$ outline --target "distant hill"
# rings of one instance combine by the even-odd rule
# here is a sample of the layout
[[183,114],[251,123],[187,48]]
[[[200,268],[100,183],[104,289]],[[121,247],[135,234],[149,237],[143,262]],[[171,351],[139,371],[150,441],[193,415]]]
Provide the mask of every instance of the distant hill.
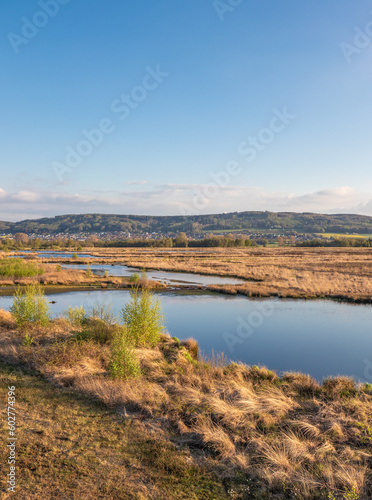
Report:
[[11,225],[12,227],[12,224],[11,223],[3,222],[5,221],[0,221],[0,232],[7,231],[9,231]]
[[222,231],[265,232],[288,233],[292,232],[303,233],[345,233],[372,234],[372,217],[352,214],[336,214],[332,215],[309,213],[275,212],[255,212],[251,211],[209,215],[185,216],[147,216],[125,215],[92,214],[66,215],[12,223],[0,221],[0,232],[7,232],[14,233],[19,232],[54,235],[60,233],[93,233],[121,231],[135,233],[151,232],[172,233],[182,232],[191,233]]

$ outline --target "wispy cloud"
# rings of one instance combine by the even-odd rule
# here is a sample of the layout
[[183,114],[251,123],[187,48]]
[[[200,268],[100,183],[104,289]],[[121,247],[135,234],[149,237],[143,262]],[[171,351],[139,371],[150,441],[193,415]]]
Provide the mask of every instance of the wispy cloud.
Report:
[[128,181],[124,184],[131,185],[145,185],[149,184],[149,182],[144,180],[140,181]]

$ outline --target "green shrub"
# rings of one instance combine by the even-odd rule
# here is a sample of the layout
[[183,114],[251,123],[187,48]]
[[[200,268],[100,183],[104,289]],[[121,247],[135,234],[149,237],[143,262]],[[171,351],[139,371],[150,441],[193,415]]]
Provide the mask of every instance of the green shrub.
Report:
[[78,259],[78,256],[75,252],[72,256],[73,259]]
[[25,262],[23,259],[17,258],[12,259],[4,259],[0,261],[0,276],[7,277],[21,278],[22,277],[32,277],[40,275],[44,273],[44,269],[34,264]]
[[111,377],[115,379],[126,379],[139,376],[141,372],[139,363],[136,357],[135,351],[132,342],[129,340],[126,329],[119,331],[114,335],[111,346],[111,357],[109,365],[109,372]]
[[148,290],[140,291],[136,289],[131,291],[131,300],[122,310],[122,317],[128,329],[128,335],[133,345],[138,346],[144,345],[155,346],[159,341],[160,336],[164,331],[164,320],[161,305],[159,300],[154,298],[153,293]]
[[62,268],[60,264],[57,264],[56,269],[57,272],[60,272]]
[[130,282],[134,284],[137,284],[139,282],[140,278],[139,274],[138,273],[134,273],[134,274],[130,276]]
[[42,325],[47,325],[50,320],[50,310],[45,296],[44,291],[40,285],[30,285],[24,288],[18,287],[13,297],[13,303],[10,310],[15,319],[17,324],[20,326],[30,323],[36,323]]
[[178,338],[174,336],[173,338],[172,336],[172,340],[176,343],[179,348],[181,347],[181,343],[179,339]]
[[197,362],[195,359],[194,360],[188,351],[185,351],[184,356],[185,354],[185,358],[190,362],[188,363],[195,364],[196,366]]
[[86,276],[89,278],[91,278],[92,274],[90,264],[88,264],[87,267],[86,272]]
[[24,346],[29,346],[33,344],[34,342],[33,336],[29,334],[27,332],[22,340],[23,347]]
[[83,323],[87,320],[87,317],[86,312],[83,306],[78,306],[72,307],[70,306],[67,311],[65,311],[64,315],[68,320],[74,327],[81,327]]
[[364,383],[362,387],[363,392],[370,393],[372,393],[372,384],[370,383]]

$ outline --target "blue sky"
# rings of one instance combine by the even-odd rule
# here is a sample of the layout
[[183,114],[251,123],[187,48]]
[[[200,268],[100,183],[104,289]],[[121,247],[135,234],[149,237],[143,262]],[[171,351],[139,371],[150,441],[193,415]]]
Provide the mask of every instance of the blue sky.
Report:
[[[152,214],[218,213],[245,210],[269,210],[372,213],[372,151],[371,130],[372,92],[372,1],[266,0],[138,0],[134,2],[114,0],[20,0],[0,5],[1,106],[0,191],[0,220],[16,220],[68,213],[94,212]],[[76,151],[75,164],[67,162],[68,149]],[[105,124],[105,132],[88,133]],[[85,143],[94,137],[97,145]]]

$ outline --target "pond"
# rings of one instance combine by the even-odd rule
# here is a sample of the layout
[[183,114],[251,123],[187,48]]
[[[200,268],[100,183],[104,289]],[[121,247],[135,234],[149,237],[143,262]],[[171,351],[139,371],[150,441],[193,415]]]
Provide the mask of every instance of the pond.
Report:
[[[190,337],[197,339],[202,350],[207,354],[224,352],[228,359],[254,365],[264,365],[279,372],[288,371],[298,371],[310,374],[320,380],[324,377],[332,375],[348,375],[362,381],[372,382],[372,307],[325,301],[302,301],[278,299],[263,300],[209,293],[190,294],[176,293],[157,293],[163,305],[166,327],[171,335],[183,339]],[[96,290],[98,291],[61,293],[47,296],[49,301],[56,300],[55,304],[50,305],[54,315],[59,315],[70,306],[83,306],[88,309],[97,302],[111,303],[114,311],[119,315],[121,307],[129,301],[130,294],[129,290]],[[12,297],[0,297],[0,308],[10,308]]]
[[[244,283],[244,280],[240,279],[215,276],[210,276],[197,274],[176,272],[160,271],[149,270],[145,272],[149,279],[161,281],[169,285],[188,285],[193,286],[219,284],[239,284]],[[135,273],[140,274],[140,270],[135,268],[129,267],[123,264],[117,265],[119,264],[90,264],[90,266],[92,273],[99,276],[103,276],[106,270],[109,276],[125,276],[129,277]],[[82,264],[66,264],[61,267],[67,269],[77,269],[86,270],[87,266]]]

